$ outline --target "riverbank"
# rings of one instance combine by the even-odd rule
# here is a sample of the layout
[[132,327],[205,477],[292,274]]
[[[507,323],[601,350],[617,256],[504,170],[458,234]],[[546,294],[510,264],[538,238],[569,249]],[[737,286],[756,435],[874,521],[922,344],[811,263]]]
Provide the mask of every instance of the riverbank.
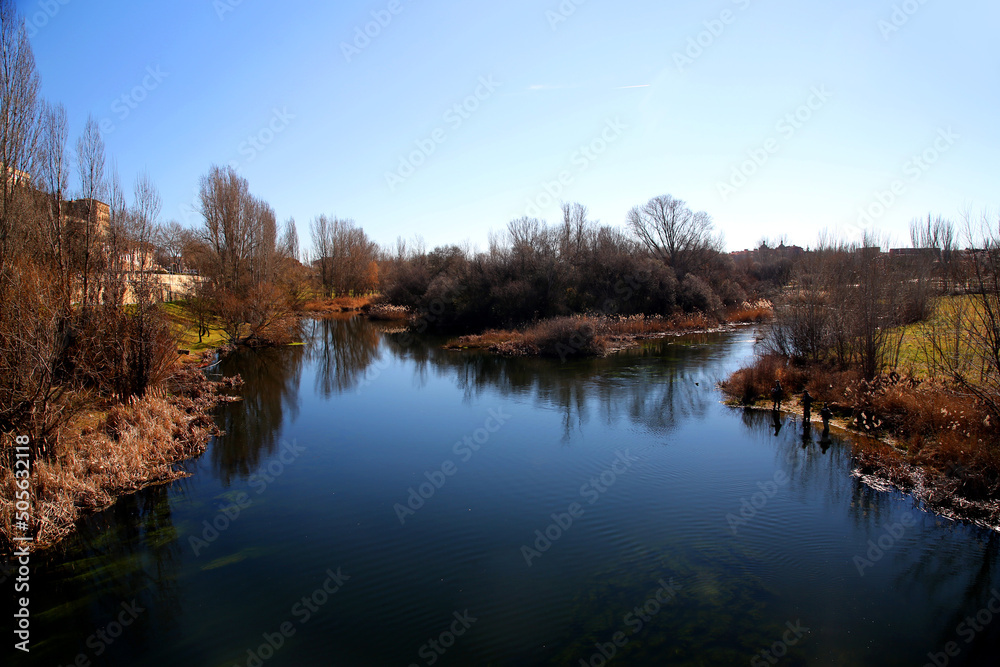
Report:
[[[144,397],[121,404],[96,405],[75,415],[59,427],[51,439],[55,444],[36,452],[32,464],[29,493],[31,498],[29,517],[31,549],[36,551],[51,548],[74,532],[76,523],[82,516],[107,509],[120,497],[153,485],[166,483],[187,476],[176,464],[204,453],[212,436],[219,434],[211,413],[219,402],[226,399],[221,392],[238,385],[238,378],[222,382],[209,381],[196,367],[182,367],[163,385],[149,391]],[[11,465],[0,472],[0,551],[9,555],[14,549],[13,536],[21,536],[15,505],[17,479]]]
[[852,437],[855,476],[878,491],[895,489],[911,495],[929,511],[953,520],[965,521],[994,530],[1000,530],[1000,455],[993,426],[972,399],[942,380],[921,380],[890,374],[867,383],[850,371],[832,373],[826,369],[793,368],[773,359],[758,359],[754,365],[741,369],[720,384],[729,406],[770,411],[770,402],[764,397],[779,377],[789,396],[782,404],[782,413],[805,417],[800,393],[807,388],[814,399],[810,420],[814,428],[822,429],[820,410],[827,404],[833,413],[831,426]]

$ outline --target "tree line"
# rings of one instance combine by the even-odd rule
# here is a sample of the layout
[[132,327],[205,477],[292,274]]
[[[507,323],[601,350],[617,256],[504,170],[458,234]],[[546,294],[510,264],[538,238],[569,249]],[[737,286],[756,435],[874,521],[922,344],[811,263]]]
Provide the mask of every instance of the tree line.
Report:
[[740,263],[722,251],[723,241],[708,213],[692,211],[683,201],[665,194],[629,211],[627,229],[591,220],[587,207],[579,203],[563,203],[561,223],[551,224],[535,218],[524,217],[511,221],[503,232],[491,234],[487,250],[480,252],[454,245],[439,247],[429,252],[398,242],[395,252],[385,253],[383,291],[389,302],[435,313],[434,326],[443,329],[481,329],[485,327],[516,327],[532,321],[578,313],[619,316],[697,311],[716,315],[757,295],[774,293],[782,285],[788,270],[781,270],[782,256],[758,257],[754,262]]

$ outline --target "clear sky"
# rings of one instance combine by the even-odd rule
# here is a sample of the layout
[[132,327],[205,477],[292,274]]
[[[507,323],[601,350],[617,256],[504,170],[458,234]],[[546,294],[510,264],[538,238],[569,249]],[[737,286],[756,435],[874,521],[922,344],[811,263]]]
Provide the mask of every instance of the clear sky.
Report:
[[164,196],[163,218],[198,225],[201,219],[191,211],[200,177],[214,164],[236,163],[256,194],[270,202],[281,220],[294,216],[304,242],[310,219],[321,213],[354,218],[380,244],[420,233],[429,246],[467,241],[484,248],[489,232],[524,214],[557,221],[560,200],[582,202],[603,222],[623,226],[628,209],[666,192],[710,213],[732,249],[748,248],[765,235],[808,246],[824,227],[856,238],[869,223],[905,242],[910,219],[932,212],[957,218],[963,208],[997,210],[1000,48],[996,36],[1000,7],[994,0],[836,0],[715,0],[708,2],[575,0],[507,1],[401,0],[342,1],[178,0],[167,2],[36,0],[16,3],[28,20],[45,97],[66,104],[74,143],[89,113],[104,121],[108,149],[127,183],[146,168]]

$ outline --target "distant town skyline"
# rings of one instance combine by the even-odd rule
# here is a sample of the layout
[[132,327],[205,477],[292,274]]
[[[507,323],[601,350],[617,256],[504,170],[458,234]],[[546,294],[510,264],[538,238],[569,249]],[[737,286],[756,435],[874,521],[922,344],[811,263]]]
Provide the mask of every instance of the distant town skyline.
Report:
[[907,245],[909,220],[932,213],[958,219],[961,210],[995,209],[998,90],[990,85],[1000,61],[991,39],[1000,8],[990,3],[844,2],[830,7],[748,0],[679,6],[643,1],[619,5],[577,0],[474,6],[452,2],[427,5],[400,0],[330,4],[296,1],[280,5],[219,0],[148,6],[132,3],[19,2],[36,55],[45,98],[65,104],[74,141],[90,113],[98,120],[125,184],[145,169],[164,197],[162,219],[197,226],[197,183],[213,164],[233,164],[282,220],[294,217],[305,246],[310,218],[323,214],[352,218],[383,246],[419,234],[429,246],[468,241],[480,248],[510,220],[525,215],[558,222],[560,201],[583,203],[597,220],[624,226],[628,209],[667,192],[712,215],[729,251],[754,247],[763,236],[811,247],[822,229],[856,240],[866,227],[888,234],[895,246]]

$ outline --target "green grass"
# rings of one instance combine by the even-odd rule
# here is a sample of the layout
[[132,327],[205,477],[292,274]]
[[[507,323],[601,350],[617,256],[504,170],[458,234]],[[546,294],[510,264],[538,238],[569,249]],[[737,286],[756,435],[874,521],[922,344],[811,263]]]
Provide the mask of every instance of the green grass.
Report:
[[[935,312],[928,320],[904,327],[898,368],[910,372],[916,377],[929,377],[935,373],[927,357],[931,348],[927,341],[927,335],[936,329],[943,334],[950,333],[950,340],[955,341],[953,322],[959,310],[964,310],[964,314],[967,318],[975,311],[972,297],[966,295],[943,297],[935,300]],[[966,345],[965,336],[959,336],[959,354],[966,359],[971,359],[971,354]]]
[[165,303],[161,306],[176,329],[179,349],[188,349],[194,355],[205,351],[217,349],[225,345],[228,341],[220,327],[216,326],[214,322],[209,322],[209,334],[203,337],[200,344],[198,340],[197,320],[187,308],[187,303],[183,301],[176,301]]

